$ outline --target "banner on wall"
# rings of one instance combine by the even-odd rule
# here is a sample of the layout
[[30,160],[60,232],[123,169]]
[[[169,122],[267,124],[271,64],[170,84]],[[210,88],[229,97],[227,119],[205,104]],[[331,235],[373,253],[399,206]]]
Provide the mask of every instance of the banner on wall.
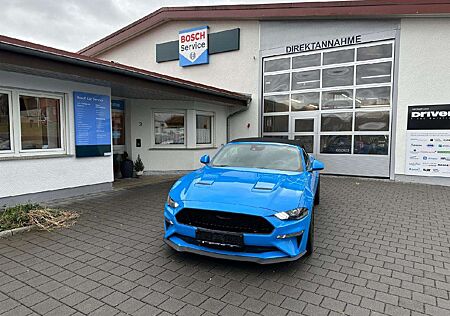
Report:
[[111,155],[111,106],[110,97],[106,95],[102,95],[80,92],[74,92],[73,96],[74,98],[75,135],[76,157],[86,157],[107,156]]
[[202,26],[200,27],[183,30],[179,32],[179,65],[183,67],[209,63],[208,42],[208,26]]
[[408,106],[407,139],[406,168],[405,173],[409,175],[430,176],[450,177],[450,104],[448,105],[434,105],[412,106]]

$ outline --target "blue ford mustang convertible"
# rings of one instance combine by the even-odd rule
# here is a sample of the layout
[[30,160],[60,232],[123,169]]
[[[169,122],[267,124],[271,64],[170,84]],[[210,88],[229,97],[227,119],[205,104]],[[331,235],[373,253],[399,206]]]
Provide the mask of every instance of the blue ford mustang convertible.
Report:
[[165,242],[177,251],[195,253],[214,257],[260,263],[271,263],[295,260],[304,255],[312,254],[313,248],[314,224],[314,205],[319,203],[319,170],[325,168],[323,164],[306,153],[302,146],[295,141],[269,138],[248,138],[233,141],[227,144],[211,159],[208,155],[201,158],[204,167],[186,175],[177,181],[170,190],[164,212],[165,220]]

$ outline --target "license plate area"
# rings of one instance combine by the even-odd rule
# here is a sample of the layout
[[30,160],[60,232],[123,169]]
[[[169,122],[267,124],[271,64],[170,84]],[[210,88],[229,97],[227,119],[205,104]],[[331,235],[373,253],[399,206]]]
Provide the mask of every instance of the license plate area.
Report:
[[196,229],[196,238],[199,244],[205,246],[215,248],[229,248],[237,250],[243,248],[244,246],[243,234],[239,233],[227,232],[220,232],[212,230],[200,229]]

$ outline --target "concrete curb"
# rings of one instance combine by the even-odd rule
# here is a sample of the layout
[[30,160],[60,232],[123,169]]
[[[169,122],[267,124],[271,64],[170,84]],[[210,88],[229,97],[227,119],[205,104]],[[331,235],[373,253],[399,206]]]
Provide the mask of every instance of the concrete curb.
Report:
[[36,227],[34,226],[25,226],[27,227],[22,227],[4,231],[0,232],[0,238],[4,238],[11,237],[11,236],[19,234],[30,231]]

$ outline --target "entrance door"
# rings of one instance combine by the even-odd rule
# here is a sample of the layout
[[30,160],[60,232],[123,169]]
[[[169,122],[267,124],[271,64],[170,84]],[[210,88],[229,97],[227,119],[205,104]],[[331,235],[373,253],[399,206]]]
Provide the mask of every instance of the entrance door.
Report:
[[302,113],[291,117],[290,132],[290,139],[299,140],[304,146],[307,153],[317,154],[318,150],[318,115],[315,113],[311,114],[311,113],[304,114]]

